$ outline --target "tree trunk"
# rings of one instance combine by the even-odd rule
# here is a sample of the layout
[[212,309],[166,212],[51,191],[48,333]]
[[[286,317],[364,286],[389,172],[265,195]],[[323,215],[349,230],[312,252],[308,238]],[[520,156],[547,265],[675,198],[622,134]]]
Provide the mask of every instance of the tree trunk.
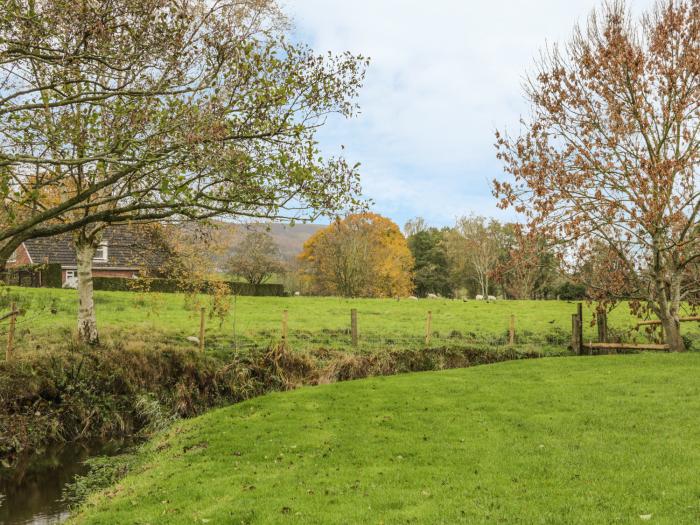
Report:
[[680,331],[680,322],[672,316],[661,319],[664,332],[665,343],[670,346],[670,351],[675,352],[686,352],[685,344]]
[[99,344],[99,337],[97,327],[94,304],[92,269],[94,256],[96,251],[96,247],[93,243],[87,242],[76,241],[75,248],[76,246],[78,285],[79,304],[78,315],[78,335],[80,342],[93,346]]
[[669,346],[670,351],[675,352],[683,352],[686,350],[684,342],[681,336],[680,327],[679,314],[681,302],[681,281],[679,273],[671,274],[663,274],[658,269],[655,278],[655,293],[656,305],[654,308],[663,326],[665,343]]

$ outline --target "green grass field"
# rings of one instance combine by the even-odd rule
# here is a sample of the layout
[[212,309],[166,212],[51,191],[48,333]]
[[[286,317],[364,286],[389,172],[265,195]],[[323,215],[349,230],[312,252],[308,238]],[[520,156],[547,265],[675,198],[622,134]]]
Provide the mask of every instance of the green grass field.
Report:
[[547,359],[515,362],[437,373],[416,374],[343,383],[266,396],[182,422],[142,450],[143,466],[116,486],[92,499],[71,524],[217,524],[470,523],[631,524],[647,522],[674,525],[700,523],[700,355],[691,353]]
[[[207,351],[229,351],[234,347],[241,350],[255,346],[263,346],[280,339],[283,310],[289,310],[289,340],[291,348],[303,350],[323,348],[350,349],[350,309],[357,308],[359,318],[360,346],[363,350],[424,347],[427,311],[432,311],[432,346],[481,344],[493,347],[507,344],[510,315],[516,315],[517,346],[544,349],[563,349],[570,343],[571,316],[575,311],[575,303],[551,301],[466,302],[447,300],[393,300],[290,297],[286,298],[238,297],[229,315],[222,322],[217,318],[207,319]],[[121,292],[96,292],[96,300],[98,321],[105,341],[156,347],[193,346],[185,338],[199,335],[199,313],[197,309],[187,307],[184,296],[169,294],[144,294]],[[18,323],[18,342],[20,349],[39,349],[51,344],[62,344],[71,339],[74,330],[77,305],[76,291],[67,290],[12,288],[2,299],[0,309],[6,309],[13,298],[27,312]],[[648,341],[647,333],[633,331],[636,322],[626,305],[620,305],[609,317],[610,330],[630,341]],[[700,325],[696,323],[683,326],[694,345],[700,350]],[[596,329],[588,321],[592,320],[591,308],[585,306],[585,340],[595,340]],[[0,333],[7,328],[0,324]]]

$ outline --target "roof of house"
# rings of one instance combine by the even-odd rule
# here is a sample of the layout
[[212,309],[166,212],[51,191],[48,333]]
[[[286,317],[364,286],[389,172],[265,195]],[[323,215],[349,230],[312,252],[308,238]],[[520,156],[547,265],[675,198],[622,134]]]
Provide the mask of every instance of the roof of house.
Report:
[[[145,266],[151,267],[162,264],[163,258],[146,249],[146,237],[136,229],[128,226],[115,226],[105,229],[103,240],[107,246],[107,261],[94,260],[93,268],[126,268],[135,270]],[[23,242],[34,264],[40,264],[47,261],[51,263],[58,263],[65,267],[75,267],[77,263],[72,233],[68,233],[51,237],[31,239]]]

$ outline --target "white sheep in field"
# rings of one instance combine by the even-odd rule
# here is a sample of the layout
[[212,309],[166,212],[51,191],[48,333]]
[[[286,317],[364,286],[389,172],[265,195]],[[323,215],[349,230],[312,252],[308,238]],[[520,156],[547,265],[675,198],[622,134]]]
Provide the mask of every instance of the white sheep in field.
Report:
[[497,301],[497,297],[493,296],[488,296],[488,301]]
[[478,295],[474,298],[478,301],[482,301],[486,298],[482,295]]

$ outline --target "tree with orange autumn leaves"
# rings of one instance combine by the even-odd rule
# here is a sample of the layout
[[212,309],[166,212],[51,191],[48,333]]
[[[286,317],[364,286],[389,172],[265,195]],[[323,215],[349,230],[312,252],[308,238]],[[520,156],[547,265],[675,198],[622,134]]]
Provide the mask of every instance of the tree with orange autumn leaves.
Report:
[[557,241],[562,259],[575,264],[605,249],[605,271],[595,273],[599,300],[613,302],[620,299],[619,290],[643,311],[654,313],[663,324],[666,342],[673,351],[684,351],[679,322],[684,307],[699,293],[700,235],[700,13],[700,0],[661,0],[639,20],[633,19],[623,1],[611,1],[590,17],[585,27],[577,28],[570,43],[544,53],[535,75],[525,85],[532,116],[523,123],[520,137],[497,136],[498,154],[511,178],[495,182],[495,192],[503,207],[514,207],[527,216],[529,228]]
[[414,261],[405,238],[396,223],[375,213],[363,213],[350,215],[317,232],[305,243],[303,252],[299,256],[303,275],[313,292],[324,295],[338,295],[346,297],[400,297],[409,295],[413,292],[412,273]]

